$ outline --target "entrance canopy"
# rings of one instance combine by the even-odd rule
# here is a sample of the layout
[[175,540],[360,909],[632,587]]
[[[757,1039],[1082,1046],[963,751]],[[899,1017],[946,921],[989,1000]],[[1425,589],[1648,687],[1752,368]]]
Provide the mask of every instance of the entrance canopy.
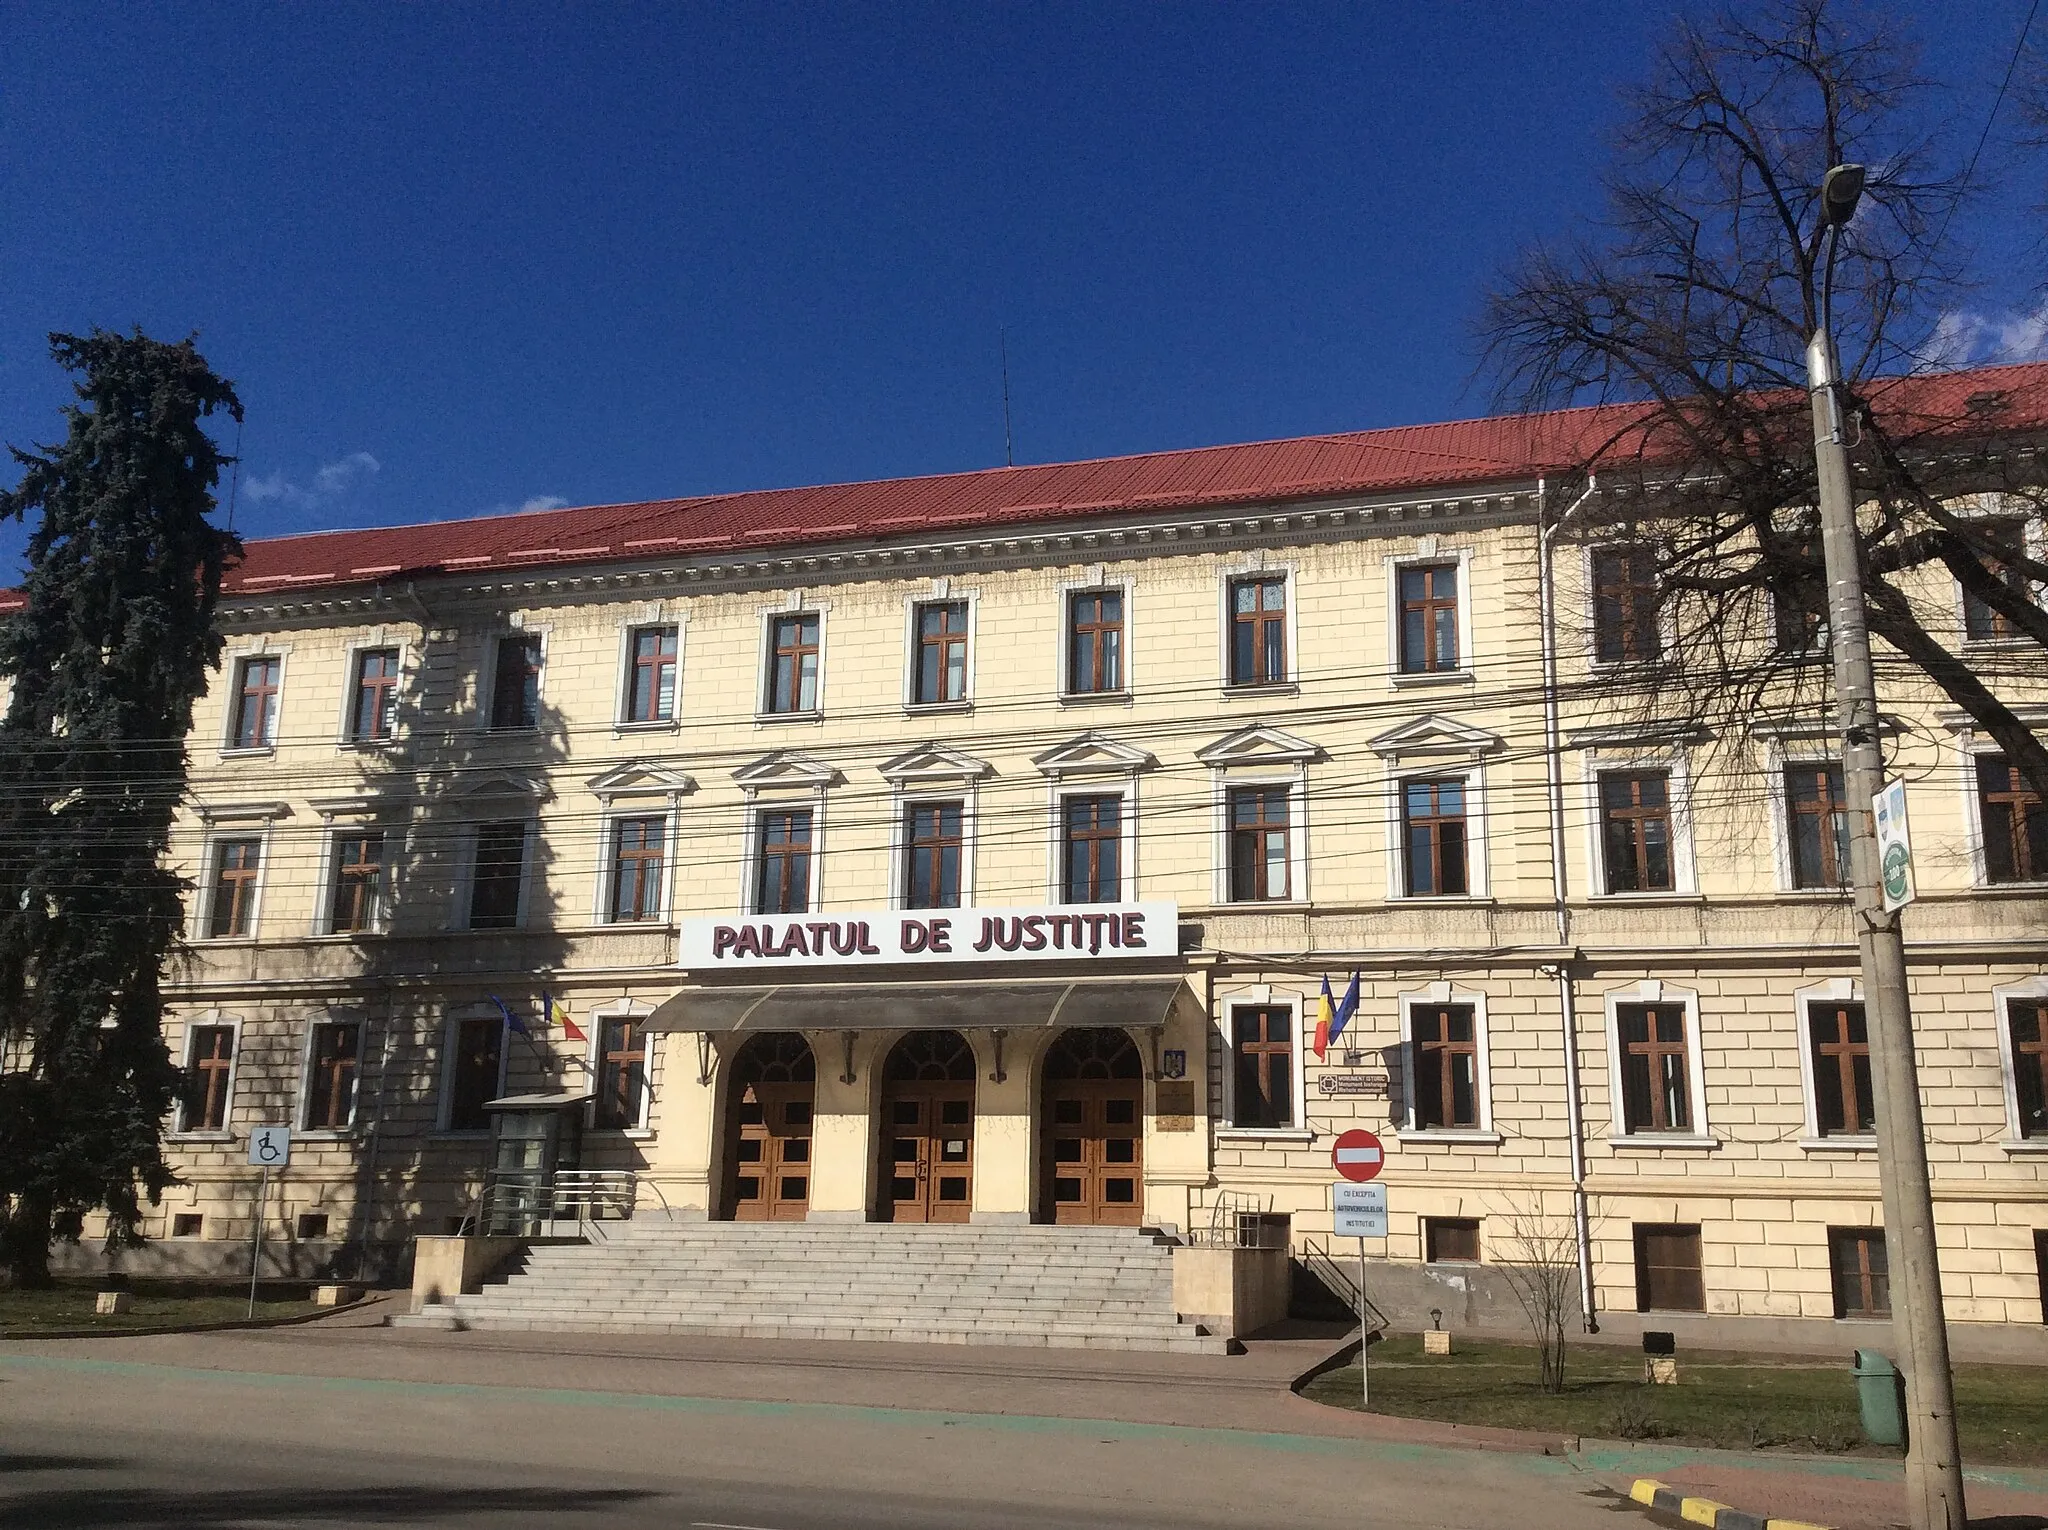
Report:
[[817,983],[684,989],[659,1006],[644,1024],[649,1032],[749,1033],[767,1031],[857,1031],[1132,1026],[1144,1028],[1165,1026],[1177,1005],[1201,1006],[1181,977],[1143,978],[1018,981],[953,981],[867,984]]

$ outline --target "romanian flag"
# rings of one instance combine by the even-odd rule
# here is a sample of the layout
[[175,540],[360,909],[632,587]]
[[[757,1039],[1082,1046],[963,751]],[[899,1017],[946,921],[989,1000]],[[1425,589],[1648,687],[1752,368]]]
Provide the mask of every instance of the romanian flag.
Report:
[[572,1021],[566,1004],[543,990],[542,1001],[543,1013],[548,1029],[552,1030],[557,1024],[561,1027],[567,1039],[577,1042],[587,1041],[587,1034]]
[[[1345,1028],[1357,1011],[1360,995],[1360,974],[1355,970],[1346,992],[1337,1006],[1328,1026],[1327,1034],[1319,1033],[1319,1052],[1324,1048],[1335,1044]],[[1326,978],[1321,1002],[1326,1008],[1328,1004],[1328,987]]]
[[1323,1059],[1328,1048],[1343,1023],[1337,1018],[1335,1004],[1327,976],[1323,979],[1321,992],[1317,1001],[1313,1048],[1319,1060]]

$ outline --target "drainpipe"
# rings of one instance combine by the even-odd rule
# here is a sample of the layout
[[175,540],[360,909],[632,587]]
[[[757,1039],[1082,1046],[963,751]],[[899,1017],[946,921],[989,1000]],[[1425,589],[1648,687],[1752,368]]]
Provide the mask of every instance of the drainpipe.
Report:
[[1562,958],[1547,970],[1556,979],[1561,1018],[1576,1247],[1583,1322],[1588,1333],[1598,1333],[1592,1262],[1578,1043],[1564,844],[1565,817],[1561,761],[1561,727],[1559,715],[1553,537],[1595,493],[1598,481],[1590,475],[1585,490],[1554,519],[1544,522],[1546,484],[1539,479],[1539,615],[1541,634],[1545,750],[1555,931]]

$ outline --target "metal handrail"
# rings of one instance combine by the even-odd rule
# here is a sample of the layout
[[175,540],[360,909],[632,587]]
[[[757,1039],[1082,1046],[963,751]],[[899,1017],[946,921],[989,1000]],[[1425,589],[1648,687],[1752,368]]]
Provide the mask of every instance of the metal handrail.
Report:
[[[1305,1267],[1335,1295],[1341,1297],[1350,1312],[1359,1312],[1361,1294],[1358,1281],[1348,1273],[1329,1247],[1314,1235],[1305,1235],[1301,1244],[1301,1258]],[[1389,1325],[1388,1317],[1367,1297],[1364,1304],[1373,1332],[1384,1332]]]

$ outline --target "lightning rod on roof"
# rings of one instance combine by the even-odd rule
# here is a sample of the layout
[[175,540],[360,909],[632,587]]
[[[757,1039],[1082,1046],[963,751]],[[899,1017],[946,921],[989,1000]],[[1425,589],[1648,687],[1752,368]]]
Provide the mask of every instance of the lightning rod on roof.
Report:
[[1002,395],[1006,466],[1014,466],[1010,405],[1010,395],[1007,364],[1006,329],[999,326],[999,346],[1001,361]]

